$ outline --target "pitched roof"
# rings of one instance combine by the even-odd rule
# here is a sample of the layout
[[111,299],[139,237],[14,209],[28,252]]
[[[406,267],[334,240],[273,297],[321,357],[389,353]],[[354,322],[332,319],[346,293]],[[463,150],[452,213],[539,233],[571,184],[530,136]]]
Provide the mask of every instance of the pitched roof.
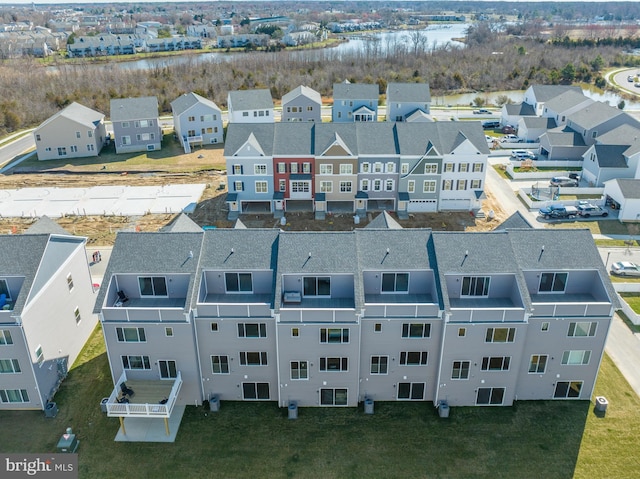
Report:
[[627,162],[623,153],[628,149],[625,145],[595,145],[594,147],[598,163],[601,168],[628,168]]
[[[617,108],[613,107],[601,102],[594,102],[571,114],[568,118],[572,125],[576,125],[582,128],[589,130],[610,120],[621,115],[629,116]],[[633,120],[636,124],[640,125],[637,121]]]
[[403,229],[401,225],[386,211],[383,211],[370,222],[365,228],[372,229]]
[[72,236],[69,232],[63,228],[56,222],[47,216],[45,215],[39,219],[26,230],[25,230],[24,234],[48,234],[65,235]]
[[590,103],[594,101],[585,96],[581,91],[573,90],[567,90],[545,102],[545,108],[558,113],[562,112],[586,102]]
[[476,121],[460,122],[408,123],[404,122],[395,124],[399,146],[399,150],[402,155],[410,155],[414,156],[426,154],[432,146],[442,155],[451,153],[461,142],[466,140],[470,141],[481,154],[489,154],[489,150],[481,123]]
[[76,122],[85,126],[90,129],[94,129],[105,117],[104,114],[94,110],[75,102],[73,102],[62,110],[53,115],[43,122],[37,129],[39,129],[48,124],[62,117]]
[[111,121],[127,121],[143,119],[152,119],[158,117],[158,99],[154,96],[152,97],[122,98],[114,99],[110,100],[110,107]]
[[573,91],[577,92],[582,93],[582,89],[578,86],[556,85],[546,85],[536,84],[531,87],[534,94],[537,102],[546,102],[568,91]]
[[418,102],[427,103],[431,101],[429,83],[398,83],[392,82],[387,84],[387,103],[394,102]]
[[509,103],[504,105],[507,115],[512,116],[536,116],[535,110],[533,106],[523,102],[521,103],[517,103],[511,104]]
[[388,122],[356,122],[356,130],[358,149],[359,155],[396,155],[398,152],[394,134],[395,124]]
[[377,106],[379,86],[375,84],[356,84],[346,83],[335,83],[333,86],[333,93],[334,101],[346,99],[355,100],[373,100]]
[[196,94],[192,92],[190,93],[186,93],[177,98],[171,103],[172,111],[174,115],[179,115],[183,113],[195,105],[199,103],[203,104],[210,108],[215,110],[220,111],[220,109],[214,102]]
[[579,134],[575,132],[571,131],[557,130],[559,131],[548,131],[542,134],[540,138],[546,137],[548,142],[550,146],[586,146],[583,137]]
[[[253,143],[257,150],[255,156],[261,155],[270,156],[273,154],[274,140],[274,123],[229,123],[225,139],[224,156],[229,157],[233,156],[248,142]],[[293,125],[288,123],[285,125]]]
[[170,223],[159,229],[160,232],[203,232],[202,228],[189,217],[183,213],[179,213]]
[[241,90],[231,91],[228,93],[229,103],[229,107],[236,111],[267,109],[273,109],[274,107],[273,101],[270,90],[266,89],[253,89],[251,90]]
[[534,228],[525,217],[518,211],[514,213],[500,224],[494,230],[498,231],[515,228]]
[[523,117],[522,120],[525,126],[529,129],[549,129],[554,128],[557,126],[556,122],[554,118],[539,117]]
[[627,156],[631,156],[640,152],[640,128],[628,124],[624,124],[613,129],[608,132],[601,135],[596,139],[596,144],[620,145],[624,145],[628,147],[624,154]]
[[625,199],[640,199],[640,179],[626,179],[618,178],[611,181],[616,181]]
[[274,156],[300,155],[305,156],[313,156],[313,131],[314,123],[310,122],[298,122],[288,123],[276,122],[274,129],[273,152]]
[[303,85],[298,86],[298,87],[282,96],[282,104],[284,105],[290,102],[300,96],[304,96],[321,105],[322,101],[320,93],[310,88]]
[[358,126],[355,122],[347,123],[342,123],[324,122],[315,124],[314,133],[314,153],[317,157],[327,151],[330,147],[336,143],[342,145],[354,155],[358,154],[357,130]]

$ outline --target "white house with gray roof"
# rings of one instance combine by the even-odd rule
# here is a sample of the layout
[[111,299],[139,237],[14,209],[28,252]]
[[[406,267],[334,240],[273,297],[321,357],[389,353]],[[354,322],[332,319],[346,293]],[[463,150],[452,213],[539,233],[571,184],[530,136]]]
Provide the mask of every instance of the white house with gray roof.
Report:
[[397,122],[408,121],[411,117],[415,122],[418,117],[428,121],[430,113],[430,106],[431,100],[429,83],[399,83],[391,82],[387,84],[386,95],[386,121]]
[[550,101],[559,96],[569,91],[571,91],[582,94],[582,90],[579,86],[563,85],[543,85],[538,84],[528,87],[524,94],[523,102],[533,107],[535,116],[543,116],[545,105]]
[[625,124],[640,128],[640,122],[618,108],[610,106],[602,102],[592,102],[592,103],[573,113],[567,119],[566,126],[570,129],[581,135],[586,145],[590,145],[594,144],[599,136],[604,134],[615,128]]
[[520,118],[517,124],[517,129],[518,137],[522,139],[526,142],[538,142],[540,136],[548,131],[548,130],[557,127],[555,119],[542,117],[531,117],[528,116]]
[[0,235],[0,249],[5,252],[0,257],[0,410],[45,410],[54,399],[55,393],[96,325],[97,318],[92,311],[95,298],[86,251],[86,238],[72,236],[47,218],[42,218],[23,234]]
[[378,85],[374,84],[353,84],[345,80],[343,83],[335,83],[333,86],[333,97],[332,122],[374,122],[378,121]]
[[563,126],[566,122],[568,117],[574,113],[590,104],[594,101],[584,95],[581,91],[573,90],[568,90],[545,102],[541,117],[553,118],[558,126]]
[[320,93],[301,84],[300,86],[282,96],[282,111],[281,122],[322,122],[321,114],[322,102]]
[[214,102],[192,92],[183,94],[171,103],[173,117],[174,129],[177,137],[183,145],[185,152],[190,152],[192,144],[215,144],[223,142],[223,130],[222,113],[220,109]]
[[152,151],[161,149],[162,132],[159,123],[158,102],[156,97],[141,97],[137,98],[119,98],[110,100],[110,111],[113,128],[116,153],[126,153],[142,151]]
[[604,184],[604,194],[607,204],[619,211],[618,216],[618,220],[622,222],[636,222],[640,221],[640,179],[624,178],[617,178],[608,180]]
[[228,92],[227,101],[229,123],[272,123],[275,121],[274,116],[274,106],[270,91],[267,89],[254,89],[252,90],[240,90]]
[[640,178],[640,129],[630,125],[624,124],[597,138],[595,143],[584,154],[582,177],[586,182],[595,186],[603,186],[608,180],[618,178],[626,178],[631,179]]
[[107,137],[104,119],[106,115],[74,102],[44,122],[33,131],[38,159],[41,160],[66,159],[98,156],[105,143]]

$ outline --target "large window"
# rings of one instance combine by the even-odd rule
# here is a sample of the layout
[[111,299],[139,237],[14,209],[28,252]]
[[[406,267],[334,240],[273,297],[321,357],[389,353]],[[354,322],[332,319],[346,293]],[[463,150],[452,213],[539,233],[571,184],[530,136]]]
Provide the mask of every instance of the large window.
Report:
[[370,370],[371,374],[388,374],[388,356],[371,356],[371,366]]
[[245,352],[243,351],[239,353],[240,355],[240,364],[244,366],[264,366],[268,365],[267,358],[267,352]]
[[255,164],[254,167],[254,174],[257,175],[266,175],[267,173],[267,165],[265,164]]
[[307,181],[292,181],[291,184],[291,189],[292,193],[308,193],[310,190],[310,183]]
[[458,380],[465,380],[469,378],[470,361],[453,361],[451,379]]
[[511,357],[483,357],[481,370],[486,371],[505,371],[509,370],[510,362]]
[[542,273],[541,276],[539,288],[539,292],[564,292],[566,286],[568,273]]
[[415,323],[404,323],[402,327],[402,338],[429,338],[430,334],[431,324]]
[[166,277],[139,277],[138,279],[140,291],[140,296],[156,296],[167,297]]
[[409,273],[382,273],[382,280],[381,289],[382,293],[396,293],[400,292],[404,293],[408,292]]
[[591,352],[590,350],[568,350],[563,352],[562,363],[564,365],[586,365],[589,363]]
[[224,355],[211,355],[212,373],[215,374],[229,374],[229,363],[228,356]]
[[11,333],[9,330],[0,330],[0,345],[9,345],[13,344]]
[[438,170],[438,165],[436,164],[431,163],[427,163],[423,166],[425,166],[424,171],[425,174],[437,174]]
[[340,164],[340,173],[341,175],[352,174],[353,172],[353,165],[351,164]]
[[400,353],[400,365],[412,366],[427,365],[428,357],[428,352],[424,351],[412,351],[406,352],[404,351]]
[[225,273],[225,277],[226,293],[239,293],[252,292],[252,277],[251,273],[245,273],[230,272]]
[[463,277],[461,295],[464,296],[488,296],[490,280],[490,277]]
[[269,383],[242,383],[243,391],[243,400],[270,400],[269,391]]
[[117,338],[119,342],[146,342],[146,338],[145,329],[142,327],[117,327],[116,332]]
[[330,277],[304,277],[303,280],[304,291],[303,292],[304,296],[330,296]]
[[415,191],[415,180],[409,180],[407,183],[407,192],[410,193],[414,193]]
[[332,174],[333,172],[333,165],[331,164],[320,164],[319,170],[321,175],[325,175]]
[[258,193],[268,193],[268,182],[266,181],[256,181],[255,184],[255,192]]
[[243,166],[239,164],[234,164],[232,167],[233,174],[236,175],[242,175],[243,173]]
[[321,181],[320,184],[320,191],[323,193],[332,193],[333,182],[331,181]]
[[485,342],[503,343],[508,342],[514,342],[515,336],[516,328],[487,328],[485,339]]
[[0,392],[0,401],[3,403],[16,403],[29,402],[29,397],[26,389],[2,389]]
[[10,300],[11,298],[10,290],[9,290],[7,282],[5,279],[0,279],[0,295],[4,294],[5,295],[5,299]]
[[304,380],[308,379],[308,361],[290,361],[290,374],[291,380]]
[[581,389],[583,385],[583,381],[558,381],[556,385],[554,393],[554,398],[579,398],[580,396]]
[[436,191],[436,181],[434,180],[425,180],[423,183],[423,192],[426,193],[432,193]]
[[266,328],[266,323],[238,323],[238,337],[243,338],[263,338],[267,337]]
[[477,391],[476,405],[500,405],[503,403],[505,391],[505,388],[479,388]]
[[19,363],[17,359],[0,359],[0,374],[10,374],[21,373],[21,369]]
[[482,172],[483,170],[483,164],[481,163],[474,163],[473,166],[473,172]]
[[129,370],[150,370],[151,368],[149,356],[135,355],[123,355],[121,357],[123,368]]
[[349,343],[349,328],[320,328],[320,343]]
[[347,395],[347,388],[324,388],[320,390],[320,404],[326,406],[346,406],[348,402]]
[[331,371],[332,372],[343,372],[348,371],[348,358],[344,357],[321,357],[319,370],[323,372]]
[[177,377],[177,370],[176,361],[172,360],[158,360],[158,364],[160,372],[160,379],[173,379]]
[[568,336],[573,337],[580,337],[595,336],[596,331],[597,327],[597,322],[571,322],[569,325]]
[[425,383],[415,383],[404,382],[398,383],[397,394],[397,399],[414,400],[423,400],[424,398]]
[[352,192],[352,182],[350,181],[341,181],[340,184],[340,192],[343,193],[348,192]]
[[530,364],[528,372],[533,373],[540,374],[545,373],[548,356],[546,355],[532,355],[530,360]]

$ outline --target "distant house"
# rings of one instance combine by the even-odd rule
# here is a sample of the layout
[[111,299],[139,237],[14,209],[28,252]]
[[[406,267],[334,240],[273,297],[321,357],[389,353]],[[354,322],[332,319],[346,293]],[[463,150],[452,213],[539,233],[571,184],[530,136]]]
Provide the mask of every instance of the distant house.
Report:
[[573,90],[569,90],[546,102],[543,111],[542,116],[548,118],[553,118],[558,126],[566,124],[567,119],[570,115],[594,102],[594,101],[584,95],[580,92]]
[[594,186],[602,186],[611,179],[640,179],[640,129],[629,125],[622,125],[599,137],[593,145],[585,152],[584,156],[582,175],[583,180]]
[[550,129],[554,128],[557,126],[554,118],[534,117],[525,116],[518,121],[517,126],[518,137],[525,140],[527,142],[538,142],[539,137]]
[[552,85],[532,85],[525,91],[524,95],[523,102],[533,107],[535,116],[542,116],[546,103],[566,92],[571,91],[582,94],[582,89],[578,86]]
[[386,93],[386,121],[409,121],[410,117],[415,121],[417,116],[424,117],[430,115],[430,103],[431,101],[429,83],[388,83]]
[[162,132],[159,125],[158,102],[156,97],[143,97],[139,98],[112,99],[110,103],[111,119],[113,126],[116,153],[125,153],[143,151],[152,151],[161,149]]
[[539,159],[544,160],[558,160],[581,161],[583,155],[588,148],[581,135],[566,128],[562,129],[560,127],[542,134],[539,138],[540,148],[540,154]]
[[240,90],[228,92],[227,101],[229,123],[274,123],[274,106],[270,91],[267,89],[255,89],[253,90]]
[[144,47],[146,39],[146,35],[129,35],[123,34],[119,35],[106,33],[99,36],[82,36],[75,39],[74,43],[67,45],[67,55],[70,57],[89,57],[111,55],[123,55],[135,53],[138,47]]
[[0,409],[45,410],[96,325],[97,318],[92,311],[95,298],[86,252],[86,238],[72,236],[46,217],[36,223],[22,235],[0,235],[0,250],[12,253],[0,255]]
[[594,144],[599,135],[602,135],[621,125],[627,124],[640,129],[640,123],[628,114],[617,108],[608,105],[602,102],[593,102],[570,115],[567,119],[567,127],[572,130],[581,135],[586,145],[590,145]]
[[301,85],[296,88],[282,97],[282,113],[281,122],[304,122],[308,121],[321,122],[321,110],[322,104],[321,95],[316,91],[308,87]]
[[604,196],[611,207],[619,210],[618,219],[622,222],[636,222],[640,220],[640,179],[623,178],[607,180],[604,184]]
[[190,145],[194,143],[207,144],[223,143],[223,129],[222,114],[220,109],[215,103],[192,92],[193,93],[184,94],[174,100],[171,104],[173,114],[174,128],[177,136],[185,148],[185,151],[190,150]]
[[332,122],[374,122],[378,120],[378,86],[374,84],[352,84],[347,81],[334,84],[334,100],[332,112]]
[[526,117],[536,117],[535,111],[534,107],[526,103],[525,102],[512,104],[510,103],[504,104],[501,110],[501,125],[503,126],[507,125],[516,126],[521,118]]
[[107,136],[104,121],[105,115],[75,102],[48,119],[35,129],[33,133],[39,160],[47,160],[67,158],[93,157],[99,154],[105,142]]

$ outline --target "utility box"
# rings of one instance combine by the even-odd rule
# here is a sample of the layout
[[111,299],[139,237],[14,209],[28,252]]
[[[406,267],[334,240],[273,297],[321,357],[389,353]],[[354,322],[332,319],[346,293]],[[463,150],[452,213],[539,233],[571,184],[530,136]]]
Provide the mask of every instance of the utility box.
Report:
[[106,398],[102,398],[101,402],[100,403],[100,407],[102,412],[107,413],[107,406],[109,399],[107,396]]
[[298,409],[297,402],[293,401],[291,401],[288,406],[288,418],[291,419],[297,419],[298,415]]
[[608,404],[608,400],[605,397],[601,396],[597,396],[595,399],[595,407],[596,411],[597,411],[604,414],[606,412]]
[[58,411],[57,404],[54,402],[48,402],[45,406],[44,413],[45,411],[45,417],[55,418],[57,415]]
[[370,398],[365,398],[364,403],[364,413],[366,414],[370,414],[370,415],[374,414],[374,400]]
[[70,427],[66,429],[66,433],[62,435],[57,445],[57,451],[60,453],[75,453],[79,445],[79,441],[76,436],[76,435],[72,433],[72,429]]
[[214,412],[218,412],[220,408],[220,400],[218,395],[213,393],[210,397],[209,402],[210,411]]
[[448,404],[448,403],[444,401],[439,404],[438,409],[439,416],[442,418],[448,418],[449,416],[450,408]]

